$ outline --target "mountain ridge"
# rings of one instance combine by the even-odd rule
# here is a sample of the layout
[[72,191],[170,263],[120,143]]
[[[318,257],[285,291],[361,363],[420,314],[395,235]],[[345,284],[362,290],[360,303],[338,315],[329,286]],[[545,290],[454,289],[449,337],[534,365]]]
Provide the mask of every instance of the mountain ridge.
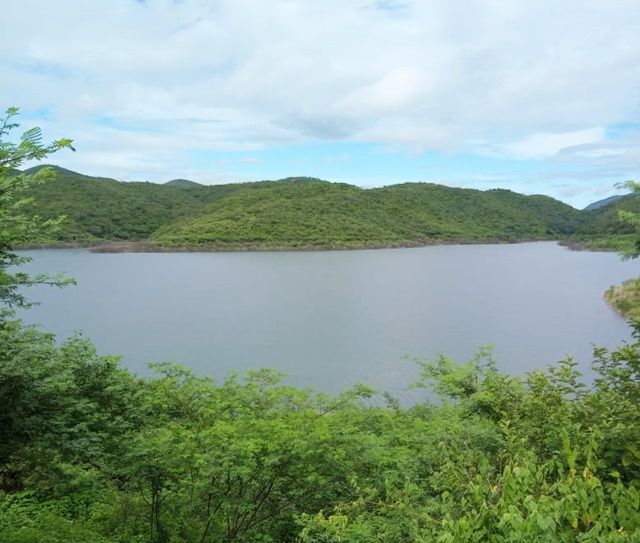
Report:
[[204,185],[180,179],[161,184],[146,182],[122,182],[113,179],[89,176],[54,166],[57,175],[54,180],[30,189],[35,203],[30,213],[50,218],[65,214],[68,219],[55,238],[42,243],[148,242],[153,246],[169,248],[324,248],[358,248],[388,246],[407,246],[463,242],[509,242],[529,240],[568,239],[588,231],[587,224],[608,209],[607,205],[595,211],[584,212],[545,195],[523,195],[507,189],[462,189],[435,183],[406,183],[369,188],[305,177],[214,185]]
[[585,211],[594,211],[607,206],[613,204],[620,199],[629,195],[618,194],[593,202],[589,204],[582,209]]
[[182,178],[174,179],[161,184],[166,186],[189,187],[199,186],[203,186],[203,185],[194,181]]

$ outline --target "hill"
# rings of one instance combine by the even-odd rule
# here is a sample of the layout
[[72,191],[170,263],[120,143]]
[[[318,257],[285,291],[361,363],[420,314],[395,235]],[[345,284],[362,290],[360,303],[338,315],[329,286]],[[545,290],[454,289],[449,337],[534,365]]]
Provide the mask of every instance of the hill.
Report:
[[57,175],[72,176],[88,178],[93,178],[90,176],[84,175],[71,170],[66,169],[61,167],[44,164],[45,165],[40,165],[29,168],[21,172],[17,169],[15,173],[23,173],[29,175],[33,175],[45,168],[49,169],[53,169]]
[[516,241],[527,239],[552,239],[566,236],[575,230],[580,220],[580,212],[562,203],[543,196],[525,196],[507,191],[482,191],[452,188],[439,185],[418,183],[391,186],[379,189],[363,189],[349,185],[310,180],[305,184],[277,183],[259,190],[240,190],[205,207],[199,216],[188,217],[160,227],[152,236],[153,242],[173,246],[192,245],[286,247],[362,247],[418,245],[440,242]]
[[[56,239],[43,241],[75,242],[114,241],[124,240],[135,241],[147,239],[154,231],[162,225],[187,215],[199,213],[206,204],[236,189],[239,185],[225,185],[206,187],[200,185],[187,187],[173,184],[162,185],[148,182],[120,182],[112,179],[87,176],[54,166],[56,178],[50,182],[34,187],[29,195],[36,201],[28,213],[51,218],[66,214],[67,219]],[[32,168],[24,173],[33,173]]]
[[190,180],[184,179],[173,179],[163,184],[166,186],[190,187],[191,187],[204,186],[199,183]]
[[273,181],[205,186],[183,180],[175,180],[163,185],[145,182],[119,182],[112,179],[87,176],[57,167],[57,179],[32,189],[35,204],[30,213],[50,217],[65,215],[69,218],[55,239],[42,241],[61,242],[136,241],[147,240],[168,247],[254,248],[319,247],[366,247],[420,245],[441,242],[472,242],[517,241],[531,239],[563,239],[575,234],[584,221],[584,213],[549,197],[541,196],[526,196],[506,190],[483,191],[448,187],[429,183],[413,183],[370,189],[305,177],[296,177]]
[[593,211],[609,205],[624,197],[626,195],[614,195],[604,199],[599,200],[588,205],[584,209],[584,211]]
[[637,238],[635,227],[619,220],[619,211],[623,210],[640,213],[640,199],[631,194],[611,198],[608,203],[593,209],[583,211],[583,220],[572,237],[574,241],[585,245],[588,249],[599,250],[613,250],[624,253]]

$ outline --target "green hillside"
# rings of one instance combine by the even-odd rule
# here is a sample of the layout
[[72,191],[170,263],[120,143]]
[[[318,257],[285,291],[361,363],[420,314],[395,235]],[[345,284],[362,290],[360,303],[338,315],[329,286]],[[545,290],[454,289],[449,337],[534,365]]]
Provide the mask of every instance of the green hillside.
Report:
[[414,183],[367,190],[344,184],[315,181],[307,183],[279,183],[257,190],[240,190],[207,206],[199,216],[188,217],[160,227],[151,237],[155,242],[168,245],[220,245],[301,246],[331,246],[346,247],[424,244],[438,242],[516,241],[526,239],[548,239],[566,236],[577,227],[581,214],[576,210],[550,198],[535,196],[527,197],[507,191],[482,191],[452,188],[432,184]]
[[205,205],[236,189],[239,185],[224,185],[208,187],[168,184],[162,185],[145,182],[119,182],[112,179],[92,177],[56,167],[56,178],[50,182],[36,186],[29,195],[36,201],[28,212],[50,218],[66,214],[67,220],[54,241],[69,242],[78,242],[131,240],[135,241],[147,239],[158,227],[181,217],[199,213]]
[[587,248],[598,250],[612,250],[624,253],[636,242],[637,234],[633,225],[621,221],[618,215],[621,210],[640,213],[640,199],[631,194],[621,197],[604,206],[591,211],[587,210],[582,212],[584,217],[582,222],[571,239],[585,244]]
[[624,197],[629,195],[620,195],[618,194],[593,202],[582,209],[586,211],[594,211],[603,207],[605,207]]
[[180,179],[173,179],[163,184],[166,185],[171,186],[188,187],[195,187],[204,186],[199,183],[186,179],[178,178]]
[[283,180],[209,186],[180,182],[170,182],[163,185],[144,182],[119,182],[112,179],[91,177],[56,167],[57,179],[33,188],[31,194],[35,202],[29,212],[48,218],[66,215],[67,221],[51,242],[151,241],[162,246],[239,248],[246,247],[367,247],[417,245],[441,242],[484,242],[567,238],[583,227],[585,213],[546,196],[526,196],[506,190],[477,191],[424,183],[403,184],[374,189],[367,189],[310,178],[288,178]]

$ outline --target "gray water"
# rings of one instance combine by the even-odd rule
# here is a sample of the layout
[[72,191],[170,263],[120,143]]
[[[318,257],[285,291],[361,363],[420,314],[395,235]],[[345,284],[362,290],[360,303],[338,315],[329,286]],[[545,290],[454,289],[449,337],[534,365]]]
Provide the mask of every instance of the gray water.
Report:
[[464,362],[481,346],[493,343],[499,367],[516,374],[543,367],[572,353],[582,369],[588,371],[593,343],[612,348],[631,337],[627,323],[607,307],[601,295],[611,285],[640,274],[640,262],[621,262],[617,254],[573,252],[550,242],[509,245],[444,246],[368,251],[126,254],[94,254],[84,250],[43,250],[22,252],[34,258],[28,266],[31,271],[68,272],[79,284],[62,290],[40,287],[30,289],[29,296],[42,304],[22,314],[25,321],[38,324],[63,339],[79,329],[92,339],[102,354],[122,354],[124,366],[143,374],[149,361],[172,360],[219,379],[231,372],[271,366],[288,374],[287,383],[333,393],[361,381],[404,397],[404,388],[418,377],[417,366],[403,355],[432,359],[440,353]]

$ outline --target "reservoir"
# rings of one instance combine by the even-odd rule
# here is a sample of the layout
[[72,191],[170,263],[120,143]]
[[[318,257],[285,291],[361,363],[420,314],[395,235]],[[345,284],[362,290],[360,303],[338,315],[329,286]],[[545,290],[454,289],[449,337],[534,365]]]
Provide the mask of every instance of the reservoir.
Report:
[[406,355],[433,360],[440,352],[460,362],[469,359],[478,347],[492,344],[499,368],[519,375],[572,355],[588,377],[593,344],[613,348],[632,336],[625,320],[606,307],[602,294],[611,285],[640,274],[640,261],[623,261],[614,253],[572,252],[550,241],[512,245],[457,245],[402,249],[316,252],[141,253],[95,254],[83,249],[21,251],[34,259],[24,267],[30,272],[66,273],[78,283],[63,290],[41,286],[27,290],[28,297],[41,304],[19,314],[24,321],[56,334],[61,341],[79,329],[95,343],[100,354],[120,354],[124,366],[140,374],[148,374],[147,362],[172,360],[219,380],[229,373],[271,367],[288,374],[284,382],[333,394],[361,381],[405,399],[412,395],[405,388],[417,379],[418,368]]

